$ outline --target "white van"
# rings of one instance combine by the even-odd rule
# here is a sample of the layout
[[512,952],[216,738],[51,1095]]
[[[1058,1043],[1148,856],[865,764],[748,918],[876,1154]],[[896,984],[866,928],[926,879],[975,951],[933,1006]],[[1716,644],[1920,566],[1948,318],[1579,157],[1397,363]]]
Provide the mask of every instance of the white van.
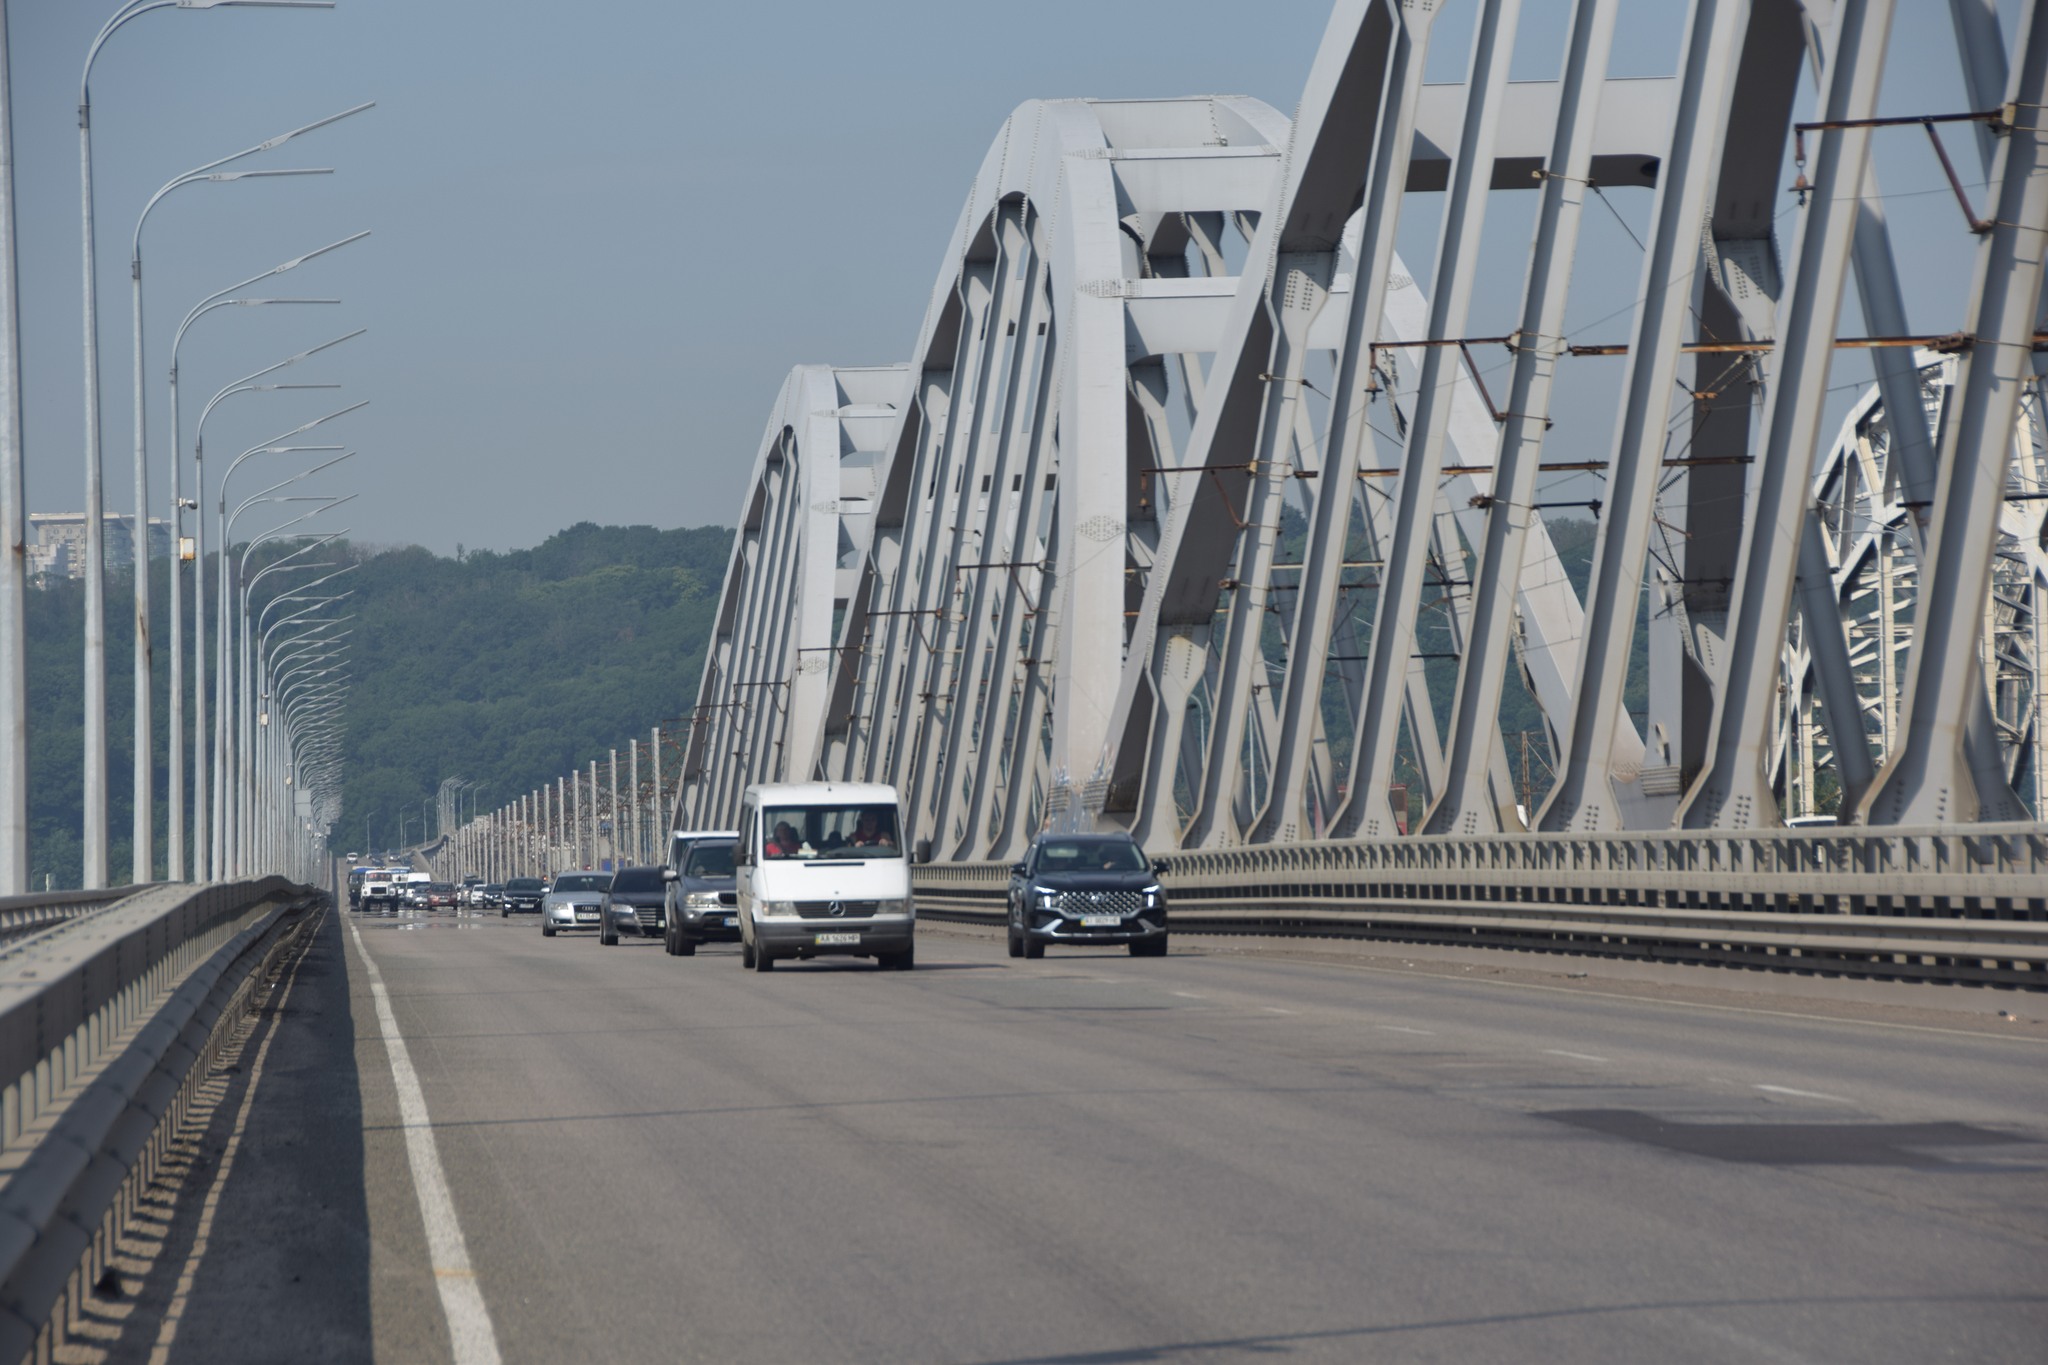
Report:
[[897,793],[893,787],[873,784],[808,783],[752,786],[743,797],[734,863],[744,967],[768,972],[778,959],[839,955],[873,957],[885,968],[908,970],[914,966],[914,910]]

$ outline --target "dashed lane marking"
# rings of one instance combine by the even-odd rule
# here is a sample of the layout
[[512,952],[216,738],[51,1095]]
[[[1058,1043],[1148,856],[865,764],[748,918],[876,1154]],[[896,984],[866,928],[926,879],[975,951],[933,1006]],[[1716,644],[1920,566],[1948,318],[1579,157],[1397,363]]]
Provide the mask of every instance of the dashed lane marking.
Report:
[[1849,1099],[1819,1092],[1767,1084],[1757,1084],[1753,1087],[1762,1092],[1843,1104],[1854,1103]]
[[1573,1051],[1558,1049],[1544,1049],[1545,1054],[1555,1056],[1594,1063],[1607,1063],[1608,1058]]

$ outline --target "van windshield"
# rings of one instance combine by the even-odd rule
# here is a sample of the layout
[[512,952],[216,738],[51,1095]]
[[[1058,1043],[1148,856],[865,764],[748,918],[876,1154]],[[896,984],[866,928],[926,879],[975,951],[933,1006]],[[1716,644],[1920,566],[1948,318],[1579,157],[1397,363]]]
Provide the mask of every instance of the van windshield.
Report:
[[848,804],[843,805],[767,808],[763,814],[764,841],[762,855],[764,859],[829,857],[870,859],[902,857],[896,810],[893,804]]

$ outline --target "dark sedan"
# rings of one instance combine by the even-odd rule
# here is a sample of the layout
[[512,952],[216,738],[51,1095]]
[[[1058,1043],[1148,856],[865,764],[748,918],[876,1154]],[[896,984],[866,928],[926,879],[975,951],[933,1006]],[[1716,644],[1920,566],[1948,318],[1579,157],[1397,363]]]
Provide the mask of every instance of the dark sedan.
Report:
[[1164,866],[1152,862],[1128,835],[1045,835],[1035,839],[1024,860],[1013,866],[1008,895],[1008,950],[1011,957],[1040,958],[1048,944],[1127,945],[1131,956],[1163,956],[1168,949],[1167,901],[1158,877]]
[[504,895],[500,902],[501,917],[507,917],[512,913],[538,913],[547,893],[547,882],[539,878],[513,878],[506,883]]
[[665,928],[666,883],[662,866],[621,868],[616,872],[600,909],[599,942],[605,945],[617,945],[621,931],[648,938],[660,936]]

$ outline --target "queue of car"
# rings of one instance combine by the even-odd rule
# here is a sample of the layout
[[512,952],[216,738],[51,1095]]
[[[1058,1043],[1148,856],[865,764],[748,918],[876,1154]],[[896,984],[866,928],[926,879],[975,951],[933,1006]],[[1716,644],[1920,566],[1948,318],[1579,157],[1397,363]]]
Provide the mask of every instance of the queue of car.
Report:
[[[538,915],[543,937],[588,929],[607,947],[626,937],[660,938],[669,956],[693,956],[701,943],[738,942],[742,967],[766,973],[779,961],[844,955],[874,959],[883,969],[908,970],[915,966],[915,910],[897,795],[888,785],[838,783],[758,784],[744,793],[737,830],[674,831],[664,866],[565,871],[549,879],[521,877],[494,884],[472,876],[457,886],[400,869],[358,869],[350,879],[351,904],[367,911],[409,904],[426,910],[464,906]],[[1049,945],[1124,946],[1132,957],[1163,956],[1169,939],[1163,863],[1152,861],[1128,834],[1042,833],[1012,868],[1006,900],[1006,941],[1011,958],[1040,959]]]

